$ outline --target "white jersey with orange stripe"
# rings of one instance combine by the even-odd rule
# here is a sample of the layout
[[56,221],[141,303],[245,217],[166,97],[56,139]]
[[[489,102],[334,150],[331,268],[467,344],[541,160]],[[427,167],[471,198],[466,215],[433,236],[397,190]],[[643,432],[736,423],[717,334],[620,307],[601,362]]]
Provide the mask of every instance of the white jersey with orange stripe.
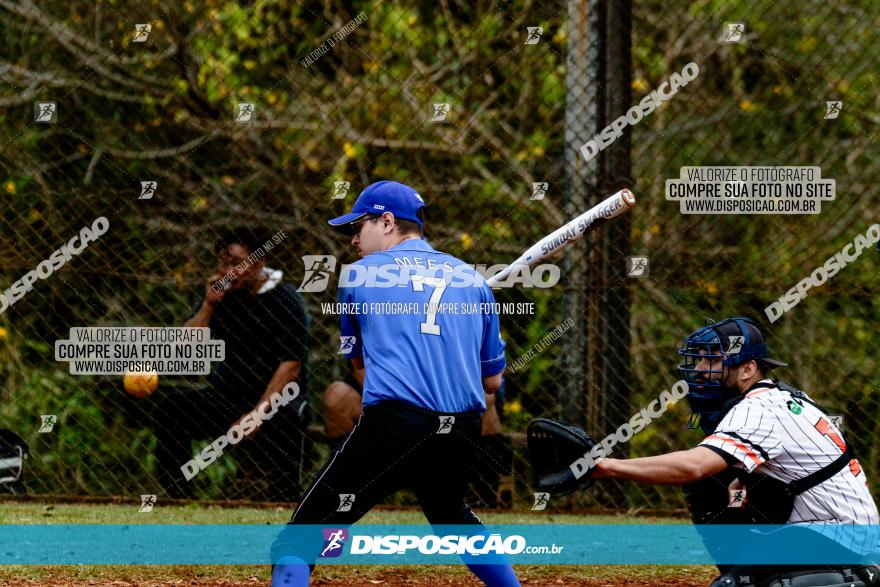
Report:
[[[805,401],[799,401],[788,392],[777,388],[771,379],[764,379],[725,415],[713,433],[699,444],[734,458],[736,465],[750,472],[760,468],[758,472],[785,482],[801,479],[831,464],[845,451],[846,445],[840,432],[820,409]],[[827,480],[796,496],[789,523],[878,524],[878,509],[868,489],[865,473],[856,459],[852,459],[849,465]]]

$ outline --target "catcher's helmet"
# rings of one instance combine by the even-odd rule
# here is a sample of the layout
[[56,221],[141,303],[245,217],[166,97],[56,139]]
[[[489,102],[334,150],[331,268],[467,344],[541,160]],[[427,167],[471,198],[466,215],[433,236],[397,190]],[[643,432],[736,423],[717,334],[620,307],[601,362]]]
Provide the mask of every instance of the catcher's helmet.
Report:
[[[687,336],[678,352],[686,361],[677,367],[681,376],[687,383],[689,389],[687,400],[694,414],[689,423],[690,429],[699,425],[707,432],[713,429],[731,406],[726,403],[739,395],[726,395],[722,385],[730,370],[754,359],[765,372],[773,368],[788,366],[783,362],[769,358],[767,345],[762,334],[753,320],[746,317],[733,317],[704,326]],[[720,370],[697,369],[702,359],[720,359]]]

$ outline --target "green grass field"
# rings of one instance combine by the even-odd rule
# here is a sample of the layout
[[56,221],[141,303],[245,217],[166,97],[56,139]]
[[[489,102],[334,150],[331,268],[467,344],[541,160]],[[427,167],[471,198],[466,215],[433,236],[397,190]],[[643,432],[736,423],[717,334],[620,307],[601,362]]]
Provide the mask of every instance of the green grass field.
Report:
[[[269,567],[265,565],[179,565],[175,566],[107,565],[21,566],[0,566],[0,584],[15,587],[27,585],[191,585],[210,586],[269,585]],[[175,506],[157,506],[152,513],[137,513],[137,504],[56,504],[7,502],[0,504],[0,522],[7,524],[109,524],[132,523],[155,524],[164,523],[187,524],[282,524],[289,519],[290,509],[226,508],[197,505]],[[646,585],[707,585],[714,575],[714,567],[700,566],[517,566],[524,585],[585,585],[606,586],[631,584]],[[385,566],[339,566],[325,565],[318,568],[313,576],[313,585],[478,585],[463,565],[389,567]],[[688,523],[681,519],[625,516],[592,516],[483,513],[481,517],[487,524],[510,523]],[[374,511],[364,518],[363,523],[425,523],[419,511]]]

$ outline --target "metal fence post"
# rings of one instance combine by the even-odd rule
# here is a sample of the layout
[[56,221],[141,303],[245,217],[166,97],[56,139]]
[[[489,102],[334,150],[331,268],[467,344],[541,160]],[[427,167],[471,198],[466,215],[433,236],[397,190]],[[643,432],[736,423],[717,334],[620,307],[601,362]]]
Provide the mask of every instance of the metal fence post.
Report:
[[[605,227],[602,241],[603,261],[603,280],[598,311],[602,316],[601,342],[602,384],[598,391],[605,399],[602,419],[606,427],[613,429],[631,416],[630,395],[632,366],[630,356],[630,281],[626,274],[625,256],[630,253],[631,215],[626,215]],[[632,65],[631,48],[632,9],[630,0],[609,3],[606,19],[606,77],[604,85],[607,118],[609,122],[625,115],[632,103]],[[621,136],[605,149],[602,178],[597,197],[603,197],[624,187],[632,188],[631,167],[631,127],[627,126]],[[625,443],[617,449],[625,456],[628,451]]]
[[[568,278],[564,301],[565,313],[577,318],[581,327],[569,341],[563,358],[568,388],[561,392],[560,409],[570,421],[575,413],[590,433],[601,439],[629,416],[629,384],[626,374],[631,368],[629,356],[629,298],[626,287],[624,257],[629,248],[630,220],[625,218],[604,228],[601,238],[595,234],[589,236],[581,252],[570,255],[565,266]],[[628,131],[607,149],[588,160],[579,152],[580,146],[595,136],[612,120],[624,114],[631,103],[631,7],[629,2],[607,4],[604,0],[572,1],[569,5],[569,53],[566,114],[566,162],[567,192],[566,211],[570,216],[593,205],[620,187],[630,186],[630,143]],[[627,503],[619,488],[608,487],[601,497],[609,506]]]
[[[601,82],[604,76],[603,44],[597,35],[603,35],[604,2],[592,0],[570,0],[568,14],[568,62],[566,82],[565,141],[565,216],[571,218],[587,209],[600,177],[600,157],[587,162],[579,152],[580,146],[600,130],[604,122],[604,107],[601,90]],[[577,325],[566,339],[561,359],[566,384],[560,387],[559,408],[560,417],[578,424],[588,425],[586,395],[587,339],[589,328],[588,294],[585,288],[588,278],[591,243],[588,239],[583,247],[571,251],[563,260],[563,273],[564,277],[563,318],[572,317]]]

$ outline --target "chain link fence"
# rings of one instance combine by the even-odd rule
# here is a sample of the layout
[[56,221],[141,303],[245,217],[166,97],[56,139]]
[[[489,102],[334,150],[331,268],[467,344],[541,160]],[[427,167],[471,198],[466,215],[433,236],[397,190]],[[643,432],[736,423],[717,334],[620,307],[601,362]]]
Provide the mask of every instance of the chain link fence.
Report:
[[[349,210],[360,189],[381,178],[414,185],[430,205],[426,236],[434,247],[476,264],[510,263],[529,245],[620,187],[629,185],[638,198],[636,209],[570,248],[560,260],[563,280],[556,287],[497,289],[497,302],[531,305],[501,317],[509,364],[539,348],[519,369],[508,371],[500,413],[504,434],[486,436],[471,498],[485,506],[531,508],[530,472],[525,462],[523,430],[533,416],[563,417],[602,437],[674,383],[678,343],[708,317],[744,314],[760,319],[774,353],[793,366],[779,376],[804,389],[843,421],[870,479],[877,479],[877,362],[870,337],[880,309],[875,295],[880,259],[868,251],[772,325],[763,310],[876,221],[877,133],[876,6],[866,1],[846,5],[695,1],[672,13],[661,3],[599,2],[479,4],[452,1],[343,5],[274,0],[249,4],[226,2],[57,3],[0,0],[3,145],[2,283],[9,288],[98,218],[107,218],[109,230],[6,307],[0,318],[0,361],[3,385],[0,423],[28,441],[26,484],[31,493],[73,496],[170,495],[159,473],[162,431],[185,429],[226,401],[255,404],[255,397],[212,398],[206,377],[160,376],[157,392],[145,399],[126,394],[121,377],[69,375],[67,363],[54,361],[55,341],[69,338],[71,328],[90,326],[182,326],[195,315],[218,263],[214,243],[233,227],[246,226],[271,246],[264,265],[283,272],[285,300],[302,300],[310,334],[293,337],[307,348],[300,381],[314,417],[285,420],[280,433],[234,446],[187,485],[201,499],[295,500],[331,454],[323,426],[325,389],[340,381],[357,386],[341,357],[338,318],[321,305],[335,301],[337,271],[322,290],[293,293],[308,277],[306,255],[355,260],[350,244],[327,228],[326,220]],[[686,165],[810,165],[836,181],[837,197],[817,215],[682,215],[663,187]],[[588,162],[578,148],[691,61],[699,66],[699,76]],[[605,483],[554,504],[625,510],[682,508],[676,489]],[[683,402],[622,447],[623,454],[638,456],[691,447],[702,438],[683,429],[688,412]],[[216,427],[185,448],[192,455],[229,428],[235,417],[215,416]],[[233,314],[226,327],[244,334],[267,322]],[[627,277],[627,256],[648,257],[644,277]],[[161,408],[171,390],[188,398],[173,416]],[[289,337],[307,322],[293,317],[272,327]],[[249,350],[264,358],[278,343],[271,336]],[[826,100],[844,104],[836,118],[826,118]],[[48,414],[56,416],[51,432],[39,432]],[[47,122],[38,121],[46,103],[55,104]],[[734,41],[729,23],[745,25]]]

